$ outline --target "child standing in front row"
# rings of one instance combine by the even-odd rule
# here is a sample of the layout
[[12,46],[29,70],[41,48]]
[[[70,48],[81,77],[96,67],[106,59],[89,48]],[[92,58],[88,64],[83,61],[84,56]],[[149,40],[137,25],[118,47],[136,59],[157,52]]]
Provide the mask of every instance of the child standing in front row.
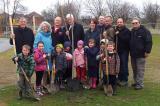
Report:
[[[18,63],[18,67],[17,67],[18,69],[17,70],[19,74],[19,78],[18,85],[20,89],[19,92],[19,98],[17,99],[22,99],[24,97],[33,97],[33,96],[35,97],[35,94],[34,96],[32,90],[30,89],[32,89],[30,84],[27,80],[23,72],[22,71],[25,70],[24,71],[26,74],[30,82],[34,71],[34,67],[35,63],[32,55],[30,55],[30,49],[31,49],[29,45],[23,45],[22,48],[22,53],[18,54],[17,56],[13,58],[13,61]],[[39,98],[35,98],[35,99],[39,100]],[[21,67],[24,69],[23,70],[21,68],[19,67]]]
[[76,76],[78,80],[82,83],[84,83],[86,80],[86,70],[85,61],[84,50],[83,46],[84,44],[82,40],[79,40],[77,43],[77,48],[74,50],[73,55],[73,62],[74,66],[76,69],[76,75],[78,76]]
[[63,50],[63,45],[61,44],[57,44],[55,48],[55,51],[52,52],[51,57],[51,58],[53,62],[54,65],[55,63],[55,83],[59,85],[58,86],[62,89],[65,88],[63,82],[62,82],[64,74],[66,70],[67,64],[66,59],[66,55]]
[[47,66],[46,59],[46,55],[43,50],[44,48],[44,43],[41,41],[40,40],[37,44],[37,47],[34,51],[34,58],[36,65],[35,64],[36,79],[36,89],[37,95],[42,96],[43,94],[41,90],[42,86],[41,87],[41,82],[43,77],[44,71],[46,71]]
[[90,40],[89,38],[88,44],[89,48],[85,48],[85,53],[87,57],[87,65],[88,69],[87,67],[88,71],[88,74],[90,82],[90,88],[91,88],[95,89],[97,85],[96,85],[98,73],[99,67],[98,62],[96,58],[97,55],[99,51],[97,47],[95,45],[95,40],[91,38]]
[[[114,49],[115,49],[114,43],[111,41],[108,42],[108,44],[104,44],[106,43],[104,39],[102,42],[101,40],[101,47],[102,51],[101,54],[97,55],[97,59],[99,59],[102,65],[103,75],[103,83],[104,91],[106,95],[111,96],[116,94],[116,80],[117,80],[116,76],[118,75],[120,66],[120,62],[118,54],[116,53]],[[111,90],[113,90],[113,92],[111,91],[110,93],[109,86],[110,84],[111,86]],[[107,68],[109,69],[107,71],[106,69],[106,62],[108,62]],[[106,74],[109,73],[109,75]],[[104,50],[106,49],[107,51]]]

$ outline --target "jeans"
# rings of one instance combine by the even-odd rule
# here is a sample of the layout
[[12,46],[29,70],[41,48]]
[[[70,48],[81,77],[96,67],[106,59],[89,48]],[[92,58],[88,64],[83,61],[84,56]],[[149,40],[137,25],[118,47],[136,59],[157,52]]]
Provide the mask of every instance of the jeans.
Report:
[[126,82],[128,82],[128,74],[129,76],[128,67],[128,61],[129,51],[121,51],[123,52],[119,52],[118,54],[120,58],[120,71],[118,75],[118,80]]

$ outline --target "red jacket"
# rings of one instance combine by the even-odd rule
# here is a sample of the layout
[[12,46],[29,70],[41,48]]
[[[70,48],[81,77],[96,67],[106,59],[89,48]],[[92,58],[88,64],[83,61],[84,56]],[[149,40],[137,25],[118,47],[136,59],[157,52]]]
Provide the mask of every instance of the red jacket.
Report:
[[43,58],[44,52],[37,49],[35,49],[34,52],[35,68],[34,67],[35,71],[45,71],[47,69],[47,65],[46,60],[47,59]]

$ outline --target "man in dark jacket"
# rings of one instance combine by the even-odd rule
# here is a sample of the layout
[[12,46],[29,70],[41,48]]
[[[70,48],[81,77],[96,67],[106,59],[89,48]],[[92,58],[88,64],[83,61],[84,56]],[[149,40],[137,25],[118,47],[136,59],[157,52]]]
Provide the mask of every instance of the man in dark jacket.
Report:
[[133,76],[135,83],[131,85],[134,86],[136,90],[142,89],[144,86],[143,80],[144,78],[145,64],[145,60],[149,55],[151,51],[152,47],[152,36],[149,30],[147,30],[144,26],[143,27],[140,23],[139,19],[135,18],[132,21],[132,27],[133,27],[131,31],[130,47],[131,63],[133,71]]
[[23,17],[22,16],[19,20],[19,26],[16,28],[14,28],[14,35],[11,36],[10,40],[10,44],[13,45],[12,37],[15,38],[16,53],[18,54],[21,53],[22,47],[25,43],[26,44],[30,46],[31,48],[31,54],[33,51],[33,46],[34,38],[34,34],[32,30],[30,28],[26,27],[27,22],[25,18]]
[[115,31],[113,27],[112,28],[112,23],[113,21],[111,16],[106,16],[105,19],[105,31],[104,29],[105,35],[103,32],[103,38],[106,38],[110,41],[114,41],[115,33]]
[[61,17],[56,17],[54,20],[54,26],[52,28],[52,46],[54,47],[58,44],[64,44],[65,36],[65,31],[61,24],[62,24],[62,20]]
[[[84,40],[84,30],[82,25],[75,22],[74,18],[72,14],[68,14],[66,15],[67,23],[67,29],[65,38],[67,38],[64,40],[68,41],[69,39],[72,43],[72,39],[74,41],[74,45],[73,49],[77,47],[77,41],[80,40]],[[72,32],[73,29],[73,34]],[[73,39],[72,37],[73,35]]]
[[129,46],[130,36],[131,32],[130,31],[125,25],[124,20],[122,18],[118,18],[117,21],[116,32],[116,36],[117,40],[115,39],[116,41],[114,42],[117,42],[117,49],[116,47],[119,56],[120,58],[120,71],[118,75],[118,84],[121,86],[127,86],[128,84],[128,74],[129,76],[128,67],[128,62],[129,50]]

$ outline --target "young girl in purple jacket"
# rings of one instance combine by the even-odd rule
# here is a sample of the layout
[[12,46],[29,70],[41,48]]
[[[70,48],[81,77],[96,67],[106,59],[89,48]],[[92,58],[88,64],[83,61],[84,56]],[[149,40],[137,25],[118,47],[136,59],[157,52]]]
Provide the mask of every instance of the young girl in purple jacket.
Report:
[[38,95],[40,96],[44,95],[43,94],[41,90],[41,83],[44,71],[47,69],[46,56],[46,55],[43,50],[44,48],[44,43],[41,41],[40,40],[37,44],[37,47],[34,51],[34,59],[36,64],[35,65],[36,79],[36,90]]

